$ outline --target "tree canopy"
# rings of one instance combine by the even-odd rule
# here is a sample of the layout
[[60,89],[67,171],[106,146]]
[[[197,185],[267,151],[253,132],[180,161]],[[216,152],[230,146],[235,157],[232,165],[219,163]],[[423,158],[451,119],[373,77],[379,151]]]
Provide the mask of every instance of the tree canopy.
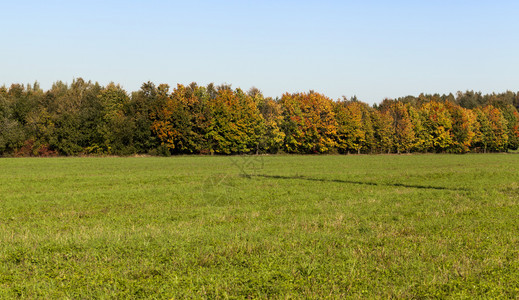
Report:
[[259,89],[253,88],[246,92],[238,88],[234,89],[229,85],[214,85],[200,86],[195,83],[173,87],[165,84],[144,83],[138,91],[128,93],[119,84],[111,83],[106,86],[79,78],[68,84],[58,81],[46,92],[37,84],[13,84],[9,87],[0,87],[0,156],[121,155],[144,154],[158,155],[193,154],[320,153],[389,153],[434,152],[460,153],[475,152],[501,152],[519,148],[519,93],[510,92],[487,94],[471,91],[459,92],[454,95],[425,94],[386,100],[371,106],[355,98],[334,100],[313,91],[306,93],[285,93],[279,98],[264,97]]

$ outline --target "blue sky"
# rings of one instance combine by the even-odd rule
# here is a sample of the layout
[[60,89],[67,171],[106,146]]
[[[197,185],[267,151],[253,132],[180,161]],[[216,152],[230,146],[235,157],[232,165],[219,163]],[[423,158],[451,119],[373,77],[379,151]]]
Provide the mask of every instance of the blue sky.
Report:
[[334,99],[356,95],[363,101],[370,103],[380,102],[385,97],[393,98],[421,93],[446,93],[469,89],[484,92],[519,91],[519,1],[275,1],[43,1],[20,1],[0,1],[0,25],[2,29],[0,84],[39,82],[45,90],[58,80],[69,82],[78,77],[106,84],[112,81],[119,83],[128,91],[138,90],[143,82],[167,83],[173,86],[177,83],[228,83],[246,90],[255,85],[267,96],[281,96],[283,92],[318,91]]

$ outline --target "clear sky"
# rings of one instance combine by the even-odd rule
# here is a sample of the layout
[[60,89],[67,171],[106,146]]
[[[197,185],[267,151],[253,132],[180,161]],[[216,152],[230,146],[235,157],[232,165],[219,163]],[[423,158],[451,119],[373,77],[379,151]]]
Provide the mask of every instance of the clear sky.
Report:
[[386,97],[392,98],[421,93],[446,93],[469,89],[484,92],[519,91],[519,1],[460,1],[456,0],[372,1],[285,1],[281,0],[229,1],[112,1],[30,1],[0,1],[0,84],[40,82],[42,88],[47,89],[57,80],[69,82],[78,77],[106,84],[112,81],[119,83],[128,91],[138,90],[143,82],[167,83],[173,86],[177,83],[228,83],[246,90],[255,85],[267,96],[281,96],[283,92],[298,92],[312,89],[333,98],[357,95],[360,100],[370,103],[379,102]]

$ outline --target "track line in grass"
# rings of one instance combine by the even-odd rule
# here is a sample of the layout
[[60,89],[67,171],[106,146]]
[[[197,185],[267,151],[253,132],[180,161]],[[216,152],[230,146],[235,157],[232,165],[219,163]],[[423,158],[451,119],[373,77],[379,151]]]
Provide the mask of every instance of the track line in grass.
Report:
[[376,182],[347,180],[339,179],[331,179],[317,178],[302,176],[293,176],[271,175],[247,175],[246,178],[259,177],[272,179],[295,180],[301,180],[321,182],[345,183],[348,184],[369,185],[374,186],[386,186],[401,187],[423,189],[445,190],[456,191],[470,191],[470,189],[462,188],[456,188],[439,186],[419,185],[412,184],[394,183],[378,183]]

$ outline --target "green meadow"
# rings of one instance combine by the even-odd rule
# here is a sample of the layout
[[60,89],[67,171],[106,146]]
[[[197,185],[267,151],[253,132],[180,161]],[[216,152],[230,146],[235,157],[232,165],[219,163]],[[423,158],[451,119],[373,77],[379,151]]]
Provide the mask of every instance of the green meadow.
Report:
[[484,154],[436,155],[218,156],[64,158],[0,158],[0,298],[84,299],[99,298],[148,298],[171,299],[194,298],[222,299],[231,298],[466,298],[518,298],[519,292],[519,154]]

